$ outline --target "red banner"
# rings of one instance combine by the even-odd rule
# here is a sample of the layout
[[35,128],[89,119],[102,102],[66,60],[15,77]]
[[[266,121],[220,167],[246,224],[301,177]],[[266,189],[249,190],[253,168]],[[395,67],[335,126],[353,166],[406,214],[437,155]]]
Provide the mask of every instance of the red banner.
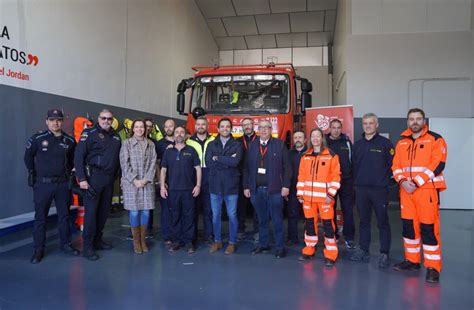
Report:
[[309,141],[309,135],[311,130],[317,127],[323,130],[325,134],[329,133],[329,124],[332,119],[339,119],[342,123],[342,132],[348,136],[353,143],[354,141],[354,125],[353,110],[353,106],[331,106],[327,107],[317,107],[309,108],[305,110],[306,118],[306,133]]

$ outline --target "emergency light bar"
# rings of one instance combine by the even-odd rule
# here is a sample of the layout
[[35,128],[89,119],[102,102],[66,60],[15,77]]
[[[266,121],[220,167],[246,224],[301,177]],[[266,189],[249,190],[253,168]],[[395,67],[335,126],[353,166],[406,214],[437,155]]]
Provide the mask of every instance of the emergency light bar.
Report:
[[217,83],[235,81],[237,82],[242,81],[269,81],[273,80],[284,81],[286,80],[286,75],[237,75],[235,76],[225,76],[205,77],[201,77],[200,81],[202,82],[200,83],[208,83],[215,82]]

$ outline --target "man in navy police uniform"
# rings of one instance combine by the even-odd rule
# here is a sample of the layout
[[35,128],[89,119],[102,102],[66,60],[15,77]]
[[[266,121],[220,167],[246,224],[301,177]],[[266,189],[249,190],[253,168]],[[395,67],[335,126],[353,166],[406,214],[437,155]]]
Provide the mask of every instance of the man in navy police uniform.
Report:
[[84,129],[77,147],[74,162],[80,188],[85,190],[84,200],[85,216],[83,236],[84,242],[83,255],[86,259],[94,261],[99,258],[94,250],[110,250],[112,246],[104,242],[102,238],[104,228],[111,205],[114,181],[119,171],[119,153],[121,145],[121,141],[119,136],[111,126],[113,119],[112,113],[108,110],[104,109],[99,113],[98,122],[94,127]]
[[47,112],[46,124],[49,130],[35,134],[28,140],[24,156],[24,161],[29,173],[28,185],[33,187],[35,214],[33,233],[34,245],[34,253],[30,261],[33,265],[42,261],[44,254],[46,221],[52,201],[54,199],[58,217],[58,226],[60,242],[60,248],[63,253],[74,255],[80,255],[79,251],[72,246],[71,241],[71,233],[69,219],[69,211],[71,200],[71,192],[68,185],[69,176],[73,166],[73,158],[76,145],[74,138],[62,131],[63,117],[62,110],[54,109]]

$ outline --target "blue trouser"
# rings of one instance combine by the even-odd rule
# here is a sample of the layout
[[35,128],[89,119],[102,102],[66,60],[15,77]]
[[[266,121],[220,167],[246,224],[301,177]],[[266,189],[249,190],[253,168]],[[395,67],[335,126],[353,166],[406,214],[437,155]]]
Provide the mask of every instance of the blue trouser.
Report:
[[391,244],[391,230],[387,212],[388,202],[388,189],[384,188],[376,188],[360,187],[356,186],[355,189],[356,205],[359,212],[360,220],[360,236],[359,240],[360,248],[366,251],[369,251],[371,238],[371,225],[372,209],[374,209],[378,224],[380,243],[380,252],[387,254],[389,253]]
[[129,211],[130,223],[131,227],[133,228],[148,224],[149,222],[150,210],[139,210],[135,211]]
[[232,195],[224,195],[214,194],[210,194],[211,199],[212,213],[212,218],[214,233],[215,242],[222,242],[221,233],[221,213],[222,205],[223,201],[225,201],[227,213],[229,220],[229,244],[235,244],[237,240],[238,223],[237,214],[237,208],[238,194]]
[[164,240],[168,240],[171,239],[171,223],[172,223],[170,207],[169,202],[169,197],[166,199],[162,199],[164,198],[160,197],[159,200],[161,208],[161,227],[162,235]]
[[258,218],[256,213],[253,207],[252,207],[250,199],[244,196],[243,193],[243,189],[241,189],[239,194],[237,210],[238,224],[239,233],[240,232],[245,232],[246,228],[246,224],[247,210],[250,207],[252,211],[253,217],[253,228],[254,232],[258,232]]
[[169,192],[168,198],[170,206],[171,216],[171,237],[172,241],[178,243],[186,245],[192,243],[194,235],[194,231],[195,227],[194,222],[194,211],[195,205],[194,198],[192,194],[192,190],[170,190]]
[[256,192],[251,194],[251,201],[257,213],[259,222],[259,247],[269,247],[269,221],[272,220],[273,224],[273,229],[276,246],[276,250],[284,249],[284,235],[283,212],[283,198],[280,192],[276,193],[269,193],[267,187],[257,187]]
[[211,201],[209,189],[209,185],[206,181],[206,185],[204,182],[202,185],[200,194],[195,199],[195,204],[196,208],[195,213],[195,233],[194,238],[197,239],[198,223],[199,215],[199,211],[202,210],[204,231],[204,239],[206,240],[213,235],[212,211],[211,210]]
[[[346,241],[354,241],[355,228],[353,211],[354,205],[354,195],[353,180],[341,180],[341,188],[338,190],[336,198],[339,197],[340,201],[341,209],[343,217],[343,234]],[[338,236],[337,232],[336,209],[337,204],[335,202],[334,207],[334,221],[336,236]]]
[[46,221],[52,201],[54,198],[58,219],[58,227],[61,247],[69,243],[71,238],[71,233],[69,219],[69,210],[71,199],[71,193],[68,187],[68,182],[66,181],[58,183],[43,183],[39,180],[34,186],[33,192],[34,196],[35,218],[33,232],[33,237],[35,250],[39,251],[44,249],[45,243]]
[[114,183],[114,175],[97,174],[93,174],[89,180],[89,184],[93,190],[95,195],[93,196],[88,191],[84,196],[84,208],[85,208],[83,236],[84,242],[84,249],[88,249],[92,247],[92,243],[101,240],[104,227],[110,210],[113,193]]
[[298,200],[296,195],[296,191],[290,191],[288,199],[287,207],[288,227],[288,234],[287,239],[294,243],[298,243],[298,223],[302,206]]

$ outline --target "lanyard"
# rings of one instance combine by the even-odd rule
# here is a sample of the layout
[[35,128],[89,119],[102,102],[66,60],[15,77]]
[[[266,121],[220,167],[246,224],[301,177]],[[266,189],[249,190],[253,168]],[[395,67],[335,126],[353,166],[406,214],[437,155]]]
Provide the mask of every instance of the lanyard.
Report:
[[264,157],[266,154],[268,150],[268,145],[264,146],[266,147],[264,149],[260,143],[260,153],[262,158],[261,161],[260,166],[263,167],[264,167]]

